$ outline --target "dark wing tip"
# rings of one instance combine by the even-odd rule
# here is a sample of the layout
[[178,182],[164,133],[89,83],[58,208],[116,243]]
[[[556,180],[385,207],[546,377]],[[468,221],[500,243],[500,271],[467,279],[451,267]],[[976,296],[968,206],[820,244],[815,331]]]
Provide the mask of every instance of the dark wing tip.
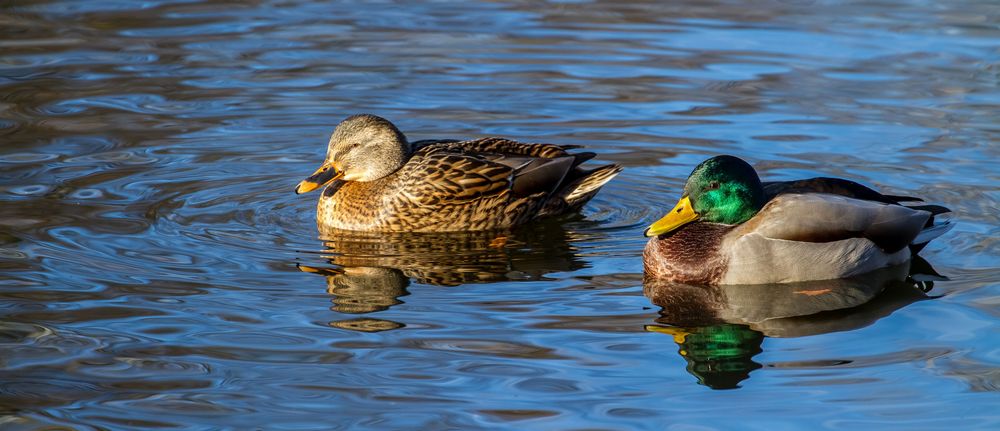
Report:
[[886,194],[882,194],[887,198],[891,199],[897,202],[922,202],[925,201],[921,198],[910,196],[892,195]]
[[952,211],[948,208],[940,205],[929,204],[925,205],[921,205],[907,206],[912,209],[930,212],[934,215],[937,215],[951,212]]
[[520,171],[515,174],[511,188],[512,192],[520,196],[525,196],[540,192],[552,193],[558,187],[574,165],[575,157],[560,157],[553,159],[549,159],[545,162],[524,170]]

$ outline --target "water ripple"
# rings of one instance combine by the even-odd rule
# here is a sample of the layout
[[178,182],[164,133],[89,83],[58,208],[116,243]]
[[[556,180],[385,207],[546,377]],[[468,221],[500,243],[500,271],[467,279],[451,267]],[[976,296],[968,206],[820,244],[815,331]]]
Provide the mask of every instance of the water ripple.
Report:
[[[797,428],[997,428],[989,395],[997,391],[996,318],[998,235],[998,80],[992,5],[974,0],[933,6],[905,0],[874,3],[773,2],[750,8],[736,4],[612,2],[569,3],[489,2],[357,5],[315,1],[283,2],[14,0],[0,14],[0,136],[0,298],[0,427],[45,428],[274,428],[429,429],[678,428],[773,428],[774,417]],[[819,313],[807,316],[767,315],[787,303],[768,299],[775,291],[715,296],[715,314],[698,316],[683,308],[705,298],[705,290],[659,295],[642,282],[642,230],[675,202],[693,165],[720,152],[745,157],[769,180],[821,175],[850,177],[895,194],[917,195],[954,209],[957,227],[922,253],[946,279],[920,289],[904,285],[847,299],[868,301],[847,310],[802,307]],[[315,195],[295,196],[292,187],[317,167],[333,126],[348,114],[370,112],[392,119],[412,139],[494,136],[583,147],[627,168],[579,213],[508,232],[441,236],[320,233],[314,222]]]

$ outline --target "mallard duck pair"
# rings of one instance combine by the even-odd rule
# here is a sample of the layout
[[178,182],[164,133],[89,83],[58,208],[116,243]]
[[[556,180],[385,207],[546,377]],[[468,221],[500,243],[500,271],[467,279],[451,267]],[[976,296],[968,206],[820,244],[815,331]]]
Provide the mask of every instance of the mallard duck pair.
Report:
[[[935,205],[904,206],[899,203],[920,199],[884,195],[852,181],[830,178],[762,183],[751,165],[733,156],[716,156],[700,164],[690,176],[678,205],[645,232],[651,237],[644,251],[645,275],[658,279],[700,284],[754,284],[842,278],[905,262],[915,251],[950,227],[949,223],[935,224],[932,216],[949,210]],[[300,194],[325,186],[317,207],[317,223],[326,228],[359,231],[435,232],[507,229],[544,217],[577,211],[622,170],[616,163],[587,170],[580,165],[596,155],[588,152],[569,153],[573,146],[522,143],[500,138],[468,140],[427,140],[410,143],[391,122],[373,115],[354,115],[340,123],[331,136],[324,164],[295,188]]]

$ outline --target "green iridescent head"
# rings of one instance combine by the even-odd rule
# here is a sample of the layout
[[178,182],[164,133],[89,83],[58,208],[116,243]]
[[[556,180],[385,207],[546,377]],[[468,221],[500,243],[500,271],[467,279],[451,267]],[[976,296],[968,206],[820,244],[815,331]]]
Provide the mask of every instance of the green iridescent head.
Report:
[[755,170],[743,160],[733,156],[723,155],[710,158],[697,166],[687,180],[681,199],[670,212],[647,229],[646,236],[655,236],[670,232],[690,222],[697,220],[728,224],[737,224],[745,222],[755,215],[765,203],[763,187]]

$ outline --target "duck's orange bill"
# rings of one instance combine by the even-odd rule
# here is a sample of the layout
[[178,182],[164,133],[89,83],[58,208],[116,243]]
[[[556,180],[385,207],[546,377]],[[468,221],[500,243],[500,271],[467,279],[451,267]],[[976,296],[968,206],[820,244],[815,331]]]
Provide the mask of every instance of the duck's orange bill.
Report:
[[343,176],[343,171],[337,170],[332,164],[326,163],[322,166],[311,175],[297,185],[295,190],[296,194],[300,194],[309,192],[321,187],[332,181],[337,179]]
[[645,236],[649,237],[653,237],[668,233],[690,222],[697,220],[699,216],[694,211],[689,198],[686,194],[679,201],[673,209],[663,217],[651,225],[645,232]]

